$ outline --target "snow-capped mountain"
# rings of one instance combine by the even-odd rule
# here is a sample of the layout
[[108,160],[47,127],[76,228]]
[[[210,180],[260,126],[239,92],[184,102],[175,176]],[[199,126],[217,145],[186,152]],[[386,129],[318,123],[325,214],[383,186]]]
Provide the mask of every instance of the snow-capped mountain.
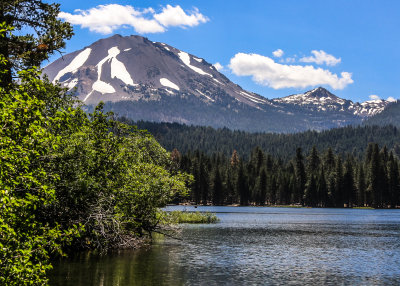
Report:
[[163,94],[172,96],[180,94],[197,97],[200,101],[212,103],[218,100],[218,95],[221,89],[229,96],[247,105],[255,107],[269,102],[265,98],[244,90],[230,81],[215,69],[215,67],[204,60],[177,49],[164,43],[152,42],[146,38],[138,36],[123,37],[119,35],[115,35],[109,38],[98,41],[88,47],[65,56],[46,67],[44,71],[53,82],[58,81],[63,85],[69,88],[77,87],[77,96],[87,104],[97,104],[100,100],[115,102],[123,100],[158,100]]
[[126,117],[136,120],[163,121],[254,131],[293,132],[311,129],[318,130],[360,123],[364,118],[382,111],[389,102],[383,101],[371,101],[360,104],[339,98],[323,88],[317,88],[306,93],[270,100],[257,94],[244,90],[215,69],[215,67],[201,58],[182,51],[164,43],[154,42],[140,36],[123,37],[118,34],[108,38],[97,41],[91,45],[75,52],[66,55],[45,67],[44,72],[52,82],[57,82],[73,91],[87,106],[96,105],[101,101],[106,102],[106,108]]
[[354,115],[366,118],[375,115],[383,111],[390,102],[382,99],[372,100],[361,103],[355,103],[350,100],[343,99],[336,96],[327,90],[321,87],[319,87],[301,94],[297,94],[272,100],[277,103],[291,104],[322,112],[330,111],[343,112],[348,112]]

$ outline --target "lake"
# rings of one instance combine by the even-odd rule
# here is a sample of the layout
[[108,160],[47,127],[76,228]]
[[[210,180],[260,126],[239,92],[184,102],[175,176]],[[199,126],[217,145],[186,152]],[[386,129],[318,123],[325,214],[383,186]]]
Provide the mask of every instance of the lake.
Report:
[[170,206],[167,210],[207,211],[216,213],[221,222],[215,224],[183,225],[177,239],[165,237],[156,239],[151,247],[135,251],[122,251],[101,257],[87,253],[55,263],[50,279],[50,285],[72,285],[76,286],[101,285],[282,285],[400,285],[400,210],[330,209],[308,208],[234,207],[198,207]]

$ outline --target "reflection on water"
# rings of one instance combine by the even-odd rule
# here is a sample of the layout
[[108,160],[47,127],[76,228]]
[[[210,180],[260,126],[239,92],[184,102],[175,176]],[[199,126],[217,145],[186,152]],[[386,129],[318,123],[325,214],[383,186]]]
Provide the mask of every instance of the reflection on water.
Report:
[[[50,285],[201,285],[297,285],[301,284],[314,285],[398,285],[400,280],[400,210],[307,209],[239,207],[200,207],[195,210],[216,212],[221,221],[211,225],[185,225],[179,235],[182,240],[167,238],[157,239],[152,247],[137,251],[125,251],[101,257],[85,254],[56,263],[50,279]],[[185,207],[169,207],[169,209],[182,209]]]

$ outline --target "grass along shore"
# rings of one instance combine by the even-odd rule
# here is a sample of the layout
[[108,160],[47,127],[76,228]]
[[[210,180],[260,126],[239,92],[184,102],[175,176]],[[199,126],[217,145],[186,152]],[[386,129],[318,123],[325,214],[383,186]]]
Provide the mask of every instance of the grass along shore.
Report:
[[171,211],[166,214],[168,222],[173,223],[200,223],[198,224],[205,223],[215,223],[219,221],[219,220],[216,215],[216,214],[208,212],[199,212],[179,211]]

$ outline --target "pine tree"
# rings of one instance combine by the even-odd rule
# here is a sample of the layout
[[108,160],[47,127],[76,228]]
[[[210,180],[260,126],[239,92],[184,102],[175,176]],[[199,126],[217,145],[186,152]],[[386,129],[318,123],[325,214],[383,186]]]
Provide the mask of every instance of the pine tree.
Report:
[[294,197],[295,203],[299,203],[303,204],[303,200],[304,192],[306,181],[306,176],[301,147],[296,149],[295,166],[295,170],[296,184],[295,188],[296,188]]
[[240,162],[239,165],[237,178],[236,187],[237,192],[239,195],[240,201],[240,205],[248,205],[249,203],[249,193],[248,184],[246,176],[244,169],[243,162]]
[[368,165],[368,191],[370,192],[372,201],[372,206],[376,208],[382,207],[382,164],[379,149],[377,144],[374,144],[373,147],[370,161]]
[[192,165],[192,169],[191,173],[192,173],[194,177],[194,181],[192,184],[192,199],[195,203],[196,204],[200,204],[201,202],[201,196],[200,177],[200,165],[198,162],[197,158],[195,158],[193,163]]
[[356,198],[355,186],[353,170],[353,163],[350,157],[348,157],[345,162],[345,171],[343,177],[342,191],[343,193],[344,202],[348,207],[352,207],[355,202]]
[[0,73],[0,81],[1,87],[5,88],[12,83],[12,76],[18,71],[36,66],[37,67],[52,54],[65,47],[65,41],[71,38],[73,34],[71,25],[58,19],[59,10],[60,4],[49,4],[44,1],[38,0],[2,0],[0,3],[0,23],[4,23],[9,27],[13,27],[19,33],[11,34],[6,34],[5,37],[0,38],[0,53],[4,56],[7,61],[5,69],[8,72]]
[[237,202],[237,195],[235,191],[235,178],[233,174],[233,172],[231,168],[226,168],[226,172],[225,176],[226,180],[225,186],[226,184],[226,198],[225,200],[227,204],[232,204]]
[[326,172],[330,172],[334,169],[335,165],[335,160],[333,152],[331,148],[329,147],[326,154],[325,155],[324,161],[325,169],[328,171]]
[[268,181],[269,181],[267,193],[267,197],[269,202],[269,204],[276,204],[276,195],[278,187],[277,185],[278,183],[277,181],[278,179],[276,175],[272,175],[274,176],[270,176]]
[[309,175],[314,174],[319,170],[320,163],[320,159],[315,145],[314,145],[311,150],[309,155],[307,158],[307,172]]
[[335,180],[335,184],[334,195],[333,195],[335,207],[343,207],[344,202],[343,191],[343,168],[342,161],[340,157],[336,160],[336,166],[334,176]]
[[236,150],[234,150],[231,157],[231,165],[234,169],[235,168],[238,166],[240,159],[239,161],[239,156]]
[[218,165],[217,164],[215,171],[213,183],[213,205],[221,205],[223,202],[223,186],[221,177]]
[[317,187],[316,180],[314,175],[311,175],[307,183],[304,196],[304,202],[306,206],[308,206],[315,207],[317,204]]
[[327,205],[328,199],[328,190],[327,183],[325,177],[325,172],[323,167],[322,167],[319,174],[318,179],[317,186],[318,200],[318,204],[320,207],[324,207]]
[[400,185],[400,181],[398,163],[395,159],[392,152],[391,151],[389,156],[388,163],[388,180],[389,204],[393,207],[399,205]]
[[207,205],[209,198],[209,173],[205,162],[204,161],[203,159],[202,161],[201,159],[199,169],[200,167],[199,182],[200,190],[202,203],[203,205]]
[[362,165],[361,164],[358,171],[357,184],[357,205],[361,206],[365,206],[367,202],[366,193],[366,189],[365,176],[364,169]]

